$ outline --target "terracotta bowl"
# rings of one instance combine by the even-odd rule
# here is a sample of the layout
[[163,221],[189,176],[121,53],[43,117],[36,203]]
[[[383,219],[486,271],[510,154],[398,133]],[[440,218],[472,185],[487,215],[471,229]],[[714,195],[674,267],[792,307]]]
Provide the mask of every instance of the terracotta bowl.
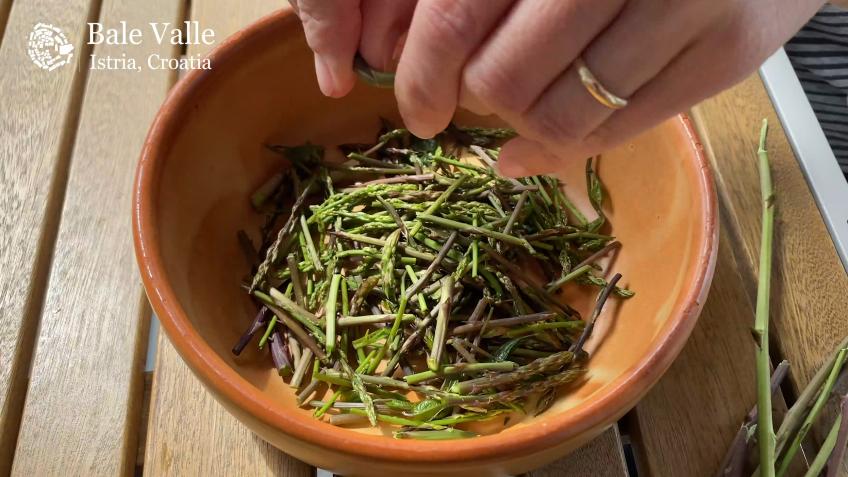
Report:
[[[236,360],[229,351],[252,317],[252,305],[238,285],[247,270],[235,237],[238,229],[255,230],[261,219],[250,209],[248,195],[282,164],[279,158],[262,148],[267,143],[297,144],[307,141],[330,145],[373,140],[381,117],[397,117],[392,91],[361,86],[341,101],[321,96],[314,76],[312,59],[296,17],[282,11],[269,16],[229,39],[211,54],[212,71],[192,71],[176,85],[152,125],[138,166],[133,214],[136,252],[148,298],[177,351],[221,404],[261,437],[294,457],[341,474],[380,475],[499,475],[520,473],[558,459],[599,434],[634,405],[662,375],[683,346],[696,321],[713,275],[717,238],[715,195],[710,171],[688,119],[679,116],[601,158],[599,172],[609,191],[608,211],[614,234],[624,245],[612,268],[621,273],[637,296],[613,308],[600,320],[607,325],[594,336],[594,351],[586,381],[562,394],[553,407],[539,417],[525,419],[495,434],[466,440],[431,442],[393,439],[377,430],[339,428],[312,418],[310,412],[295,408],[293,391],[273,373],[268,356],[252,350]],[[572,197],[585,195],[582,163],[574,163],[558,171]],[[460,114],[457,122],[472,125],[494,121]]]

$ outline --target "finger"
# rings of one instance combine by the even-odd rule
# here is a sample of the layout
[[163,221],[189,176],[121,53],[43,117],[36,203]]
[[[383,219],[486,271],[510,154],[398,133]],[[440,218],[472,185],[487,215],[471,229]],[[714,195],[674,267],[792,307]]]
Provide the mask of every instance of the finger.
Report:
[[322,93],[332,97],[340,97],[346,95],[355,85],[355,75],[353,71],[353,59],[359,44],[361,18],[359,0],[337,0],[330,2],[323,0],[297,0],[296,9],[303,24],[308,44],[315,54],[316,73]]
[[[702,68],[708,58],[712,57],[714,52],[726,47],[725,34],[711,36],[685,52],[648,84],[637,92],[627,107],[613,115],[582,141],[562,151],[560,155],[566,159],[608,149],[620,144],[625,140],[648,129],[735,84],[749,76],[782,42],[778,42],[771,47],[743,53],[747,58],[713,64],[713,68]],[[726,56],[735,54],[728,51]]]
[[[685,2],[670,12],[654,0],[630,1],[614,22],[587,46],[582,55],[585,64],[605,88],[619,97],[628,98],[654,77],[700,35],[699,25],[711,24],[703,18],[711,14],[705,2]],[[537,100],[525,113],[520,121],[526,128],[525,135],[534,139],[556,144],[579,141],[610,117],[614,111],[598,102],[587,90],[581,81],[576,68],[573,64]],[[633,40],[638,33],[638,41]]]
[[462,85],[467,95],[473,98],[490,110],[509,121],[513,121],[531,106],[539,96],[578,56],[584,49],[615,17],[624,4],[626,0],[526,0],[516,4],[497,29],[468,62],[463,72]]
[[361,6],[362,20],[362,31],[360,40],[359,51],[368,64],[374,68],[383,71],[393,71],[396,67],[401,41],[409,27],[417,0],[362,0]]
[[[621,144],[628,139],[653,127],[676,114],[740,81],[752,73],[756,68],[772,51],[767,47],[741,53],[728,52],[725,57],[740,54],[745,58],[728,58],[718,63],[712,63],[713,68],[703,68],[704,64],[727,44],[727,32],[710,34],[685,51],[668,65],[663,71],[635,93],[627,107],[614,113],[594,131],[581,140],[543,146],[551,153],[543,157],[529,155],[530,160],[524,160],[520,154],[515,154],[505,146],[499,157],[499,167],[507,174],[514,176],[533,175],[556,170],[563,161],[579,160],[601,153]],[[776,42],[774,49],[782,43]],[[530,146],[522,145],[525,149]]]
[[288,2],[295,14],[299,16],[298,0],[288,0]]
[[[557,154],[566,158],[590,155],[610,148],[707,98],[742,81],[800,29],[819,7],[818,2],[791,2],[784,10],[762,10],[772,4],[766,0],[741,3],[738,8],[727,11],[699,39],[683,52],[658,75],[636,93],[627,107],[613,115],[582,141]],[[751,28],[760,22],[770,28]]]
[[560,158],[551,152],[541,143],[521,137],[517,137],[507,142],[502,146],[497,164],[498,172],[505,177],[519,178],[534,175],[553,173],[561,162]]
[[[628,98],[652,79],[703,32],[696,25],[711,25],[703,19],[712,13],[699,2],[689,2],[673,12],[662,12],[653,0],[637,0],[628,4],[613,23],[588,46],[582,56],[593,73],[607,89],[622,97]],[[559,157],[580,157],[587,148],[586,136],[615,114],[619,114],[601,104],[589,94],[572,65],[559,77],[516,122],[523,137],[543,143]],[[515,175],[531,175],[549,171],[557,165],[549,163],[550,158],[537,155],[528,158],[507,153],[501,157],[501,167]],[[644,32],[637,43],[632,40],[634,32]],[[629,112],[633,107],[632,102],[623,111]],[[664,15],[664,22],[654,21]]]
[[457,106],[460,76],[464,63],[495,26],[512,4],[513,0],[421,0],[416,7],[398,67],[395,88],[400,113],[411,132],[420,137],[431,137],[447,126]]

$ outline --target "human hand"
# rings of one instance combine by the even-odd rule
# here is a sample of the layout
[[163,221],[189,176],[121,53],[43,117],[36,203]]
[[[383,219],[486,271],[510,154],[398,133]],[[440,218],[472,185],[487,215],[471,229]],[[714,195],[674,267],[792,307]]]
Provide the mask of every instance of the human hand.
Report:
[[356,80],[352,67],[355,54],[359,51],[370,66],[385,71],[394,70],[400,55],[400,47],[410,23],[417,0],[288,0],[302,21],[308,44],[315,54],[315,68],[320,90],[328,97],[342,97],[351,91]]
[[[415,135],[428,138],[445,128],[459,105],[481,114],[495,113],[514,127],[521,135],[503,146],[499,162],[501,172],[512,177],[554,171],[560,161],[584,158],[604,151],[745,78],[789,38],[819,9],[823,0],[751,0],[439,0],[402,1],[405,11],[390,0],[361,0],[360,49],[370,34],[373,43],[396,45],[402,33],[371,32],[364,24],[410,26],[398,63],[395,89],[400,112],[406,125]],[[338,27],[325,30],[336,46],[345,43],[344,58],[328,67],[337,81],[331,96],[343,96],[354,83],[351,66],[356,43],[353,33],[342,42]],[[611,110],[593,98],[581,82],[573,63],[580,58],[608,90],[630,101],[623,109]],[[337,10],[333,17],[349,25],[360,2],[349,0],[330,2],[299,0],[302,8],[309,2],[326,10]],[[386,47],[366,60],[377,68],[386,66]],[[307,27],[307,39],[318,37]],[[385,15],[382,21],[373,20],[372,16]]]

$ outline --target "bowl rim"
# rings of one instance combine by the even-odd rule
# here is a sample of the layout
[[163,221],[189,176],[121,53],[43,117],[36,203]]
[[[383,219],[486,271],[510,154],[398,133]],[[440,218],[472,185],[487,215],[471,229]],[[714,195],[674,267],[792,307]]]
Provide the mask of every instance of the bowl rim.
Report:
[[[153,121],[143,147],[136,173],[133,198],[133,236],[136,256],[145,289],[152,306],[172,344],[193,371],[218,399],[228,401],[272,429],[315,446],[332,449],[354,456],[401,463],[434,463],[469,462],[496,459],[500,461],[527,456],[611,423],[622,415],[655,384],[681,350],[693,328],[706,298],[715,268],[718,237],[717,204],[712,171],[689,117],[681,114],[674,119],[677,127],[685,133],[697,179],[697,212],[701,218],[703,241],[698,245],[697,262],[692,284],[686,296],[670,313],[670,322],[657,337],[657,346],[592,401],[546,419],[544,426],[527,426],[472,439],[445,441],[398,440],[382,436],[358,434],[354,440],[350,431],[283,409],[236,372],[208,345],[191,323],[169,282],[160,251],[157,209],[160,176],[174,137],[189,109],[192,98],[204,81],[218,69],[208,70],[192,70],[173,87]],[[212,64],[225,70],[227,65],[241,61],[247,56],[238,54],[266,36],[285,28],[295,27],[300,24],[290,10],[285,9],[270,14],[231,36],[209,54]]]

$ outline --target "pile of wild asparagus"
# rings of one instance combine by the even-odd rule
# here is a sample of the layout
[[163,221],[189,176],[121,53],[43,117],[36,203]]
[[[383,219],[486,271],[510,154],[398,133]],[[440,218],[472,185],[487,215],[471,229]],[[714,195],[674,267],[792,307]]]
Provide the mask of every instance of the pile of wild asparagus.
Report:
[[[309,144],[295,147],[269,146],[288,163],[251,197],[254,208],[268,214],[258,251],[244,231],[239,236],[246,253],[259,258],[246,285],[261,310],[233,350],[237,356],[256,334],[261,348],[268,347],[276,369],[298,392],[298,403],[315,409],[315,416],[339,425],[378,421],[399,426],[396,438],[442,439],[475,436],[454,426],[515,411],[540,413],[552,404],[558,387],[576,380],[583,373],[588,356],[582,347],[609,293],[630,297],[630,291],[616,287],[617,275],[607,283],[596,261],[620,245],[604,232],[603,188],[590,159],[585,170],[590,202],[598,216],[590,221],[567,199],[558,180],[543,175],[519,180],[501,178],[495,171],[499,141],[512,136],[511,130],[451,127],[434,139],[422,140],[386,125],[374,145],[340,145],[348,160],[342,164],[325,161],[323,148]],[[586,320],[555,295],[567,281],[601,290],[593,314]]]

